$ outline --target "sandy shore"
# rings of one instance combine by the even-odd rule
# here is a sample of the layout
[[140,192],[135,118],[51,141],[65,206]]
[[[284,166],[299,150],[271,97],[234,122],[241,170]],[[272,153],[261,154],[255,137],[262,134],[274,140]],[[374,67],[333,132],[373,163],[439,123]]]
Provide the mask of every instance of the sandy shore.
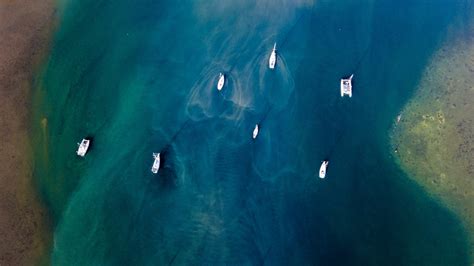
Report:
[[456,39],[445,44],[433,58],[420,83],[419,89],[412,101],[407,104],[403,111],[403,117],[395,129],[393,136],[393,144],[397,151],[397,156],[401,165],[414,179],[459,216],[470,234],[471,244],[471,254],[474,259],[474,115],[474,86],[471,81],[474,76],[474,30],[474,25],[464,27],[461,35]]
[[47,50],[54,18],[54,4],[52,0],[35,1],[31,0],[0,0],[0,134],[1,138],[0,147],[0,234],[2,241],[0,241],[0,265],[24,265],[43,264],[47,263],[48,244],[51,238],[47,216],[47,212],[42,206],[32,183],[32,166],[31,149],[28,141],[30,124],[29,116],[30,88],[34,69],[42,59],[42,55]]

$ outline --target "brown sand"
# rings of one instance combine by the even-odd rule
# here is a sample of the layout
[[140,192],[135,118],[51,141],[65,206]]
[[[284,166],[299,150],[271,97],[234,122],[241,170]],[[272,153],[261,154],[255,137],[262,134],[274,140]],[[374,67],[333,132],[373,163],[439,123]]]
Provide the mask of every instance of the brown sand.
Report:
[[435,197],[439,199],[462,219],[471,239],[471,253],[474,257],[474,87],[473,83],[474,75],[474,24],[471,28],[466,27],[460,37],[447,43],[434,57],[420,83],[420,87],[414,98],[403,110],[403,116],[399,124],[394,128],[392,143],[398,150],[397,156],[402,167],[419,183],[424,187]]
[[29,133],[29,121],[30,89],[34,69],[42,59],[41,55],[47,51],[54,17],[54,0],[0,0],[0,141],[0,265],[22,265],[47,264],[48,247],[51,237],[47,215],[32,184],[32,172],[31,149],[28,141]]

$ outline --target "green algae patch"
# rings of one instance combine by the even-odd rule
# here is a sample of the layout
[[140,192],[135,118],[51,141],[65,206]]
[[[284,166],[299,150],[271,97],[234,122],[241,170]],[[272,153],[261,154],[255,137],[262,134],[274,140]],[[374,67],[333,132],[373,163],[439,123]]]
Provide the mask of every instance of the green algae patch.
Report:
[[[474,41],[468,38],[460,38],[439,50],[425,71],[416,94],[413,98],[405,107],[401,114],[401,119],[394,127],[391,137],[391,141],[396,158],[403,169],[416,181],[435,197],[440,199],[447,207],[455,212],[462,220],[470,234],[470,238],[474,240]],[[471,243],[471,255],[474,248]]]

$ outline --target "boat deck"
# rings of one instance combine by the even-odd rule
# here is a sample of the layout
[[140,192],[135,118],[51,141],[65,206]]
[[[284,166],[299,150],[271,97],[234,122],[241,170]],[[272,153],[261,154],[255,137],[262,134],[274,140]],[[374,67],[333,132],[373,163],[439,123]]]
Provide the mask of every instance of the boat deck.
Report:
[[352,97],[352,81],[353,75],[352,75],[347,79],[341,79],[340,86],[341,93],[341,97],[344,97],[344,95],[349,95],[347,96]]

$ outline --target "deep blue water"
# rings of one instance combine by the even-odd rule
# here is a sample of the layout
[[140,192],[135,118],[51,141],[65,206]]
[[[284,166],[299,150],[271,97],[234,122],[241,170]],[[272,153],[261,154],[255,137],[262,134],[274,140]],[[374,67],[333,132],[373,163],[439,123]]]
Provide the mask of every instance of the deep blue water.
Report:
[[[388,131],[397,113],[412,94],[430,57],[444,39],[446,30],[463,11],[464,1],[439,0],[305,1],[217,1],[86,0],[62,4],[59,13],[61,18],[48,61],[39,77],[36,100],[35,123],[45,122],[36,129],[36,177],[55,224],[52,260],[55,265],[229,264],[239,265],[469,265],[468,237],[459,220],[400,171],[390,157]],[[353,98],[340,98],[339,78],[355,73]],[[76,143],[86,136],[94,138],[91,150],[83,160],[75,156]],[[267,59],[275,41],[278,49],[278,61],[275,71],[268,70]],[[162,152],[162,167],[156,176],[150,172],[153,152]],[[321,180],[316,175],[323,159],[330,159],[327,179]],[[215,88],[219,72],[225,72],[229,79],[221,93]],[[255,141],[250,137],[255,123],[260,123],[260,134]]]

